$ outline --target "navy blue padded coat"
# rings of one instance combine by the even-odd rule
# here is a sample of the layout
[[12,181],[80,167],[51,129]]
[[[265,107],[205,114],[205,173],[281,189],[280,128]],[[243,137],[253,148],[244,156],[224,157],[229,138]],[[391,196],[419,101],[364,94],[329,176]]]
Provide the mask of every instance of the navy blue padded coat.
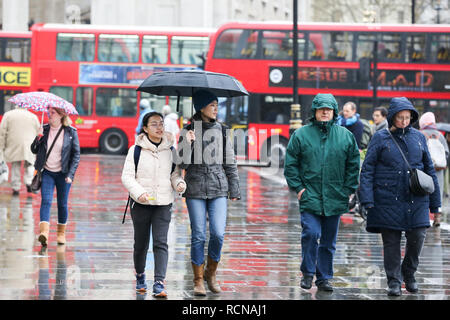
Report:
[[436,213],[441,205],[439,187],[432,161],[429,153],[424,135],[419,131],[410,126],[418,120],[418,113],[410,102],[405,98],[392,98],[388,113],[388,123],[391,128],[395,114],[403,110],[411,110],[412,117],[410,125],[404,129],[397,129],[391,132],[408,160],[412,168],[417,168],[432,176],[435,187],[434,193],[428,196],[417,196],[412,194],[409,189],[409,169],[400,152],[387,131],[383,130],[377,131],[371,139],[361,171],[359,196],[362,204],[369,209],[368,213],[366,231],[379,233],[381,228],[406,231],[415,228],[430,227],[429,212]]

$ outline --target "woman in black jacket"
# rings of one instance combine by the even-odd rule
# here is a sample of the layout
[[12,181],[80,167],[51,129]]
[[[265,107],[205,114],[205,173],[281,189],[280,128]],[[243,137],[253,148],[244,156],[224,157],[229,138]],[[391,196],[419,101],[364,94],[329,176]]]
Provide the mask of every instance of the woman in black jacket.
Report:
[[70,126],[71,122],[69,116],[65,113],[63,109],[50,107],[48,111],[49,124],[44,125],[40,132],[31,145],[31,151],[37,155],[35,163],[35,167],[36,171],[42,171],[41,199],[40,214],[40,222],[39,226],[40,232],[38,239],[44,247],[48,244],[49,233],[50,213],[53,197],[53,193],[56,186],[57,193],[58,216],[57,235],[57,240],[58,244],[66,244],[65,232],[68,215],[68,196],[71,185],[80,160],[80,150],[79,141],[76,129]]

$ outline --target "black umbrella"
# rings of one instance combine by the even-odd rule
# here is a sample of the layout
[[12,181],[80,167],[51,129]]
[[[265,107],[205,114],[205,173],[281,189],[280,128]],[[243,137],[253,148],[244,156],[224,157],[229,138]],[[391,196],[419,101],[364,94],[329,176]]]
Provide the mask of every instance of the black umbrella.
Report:
[[238,80],[231,76],[226,74],[212,72],[199,70],[179,70],[175,71],[167,71],[154,73],[145,79],[136,91],[141,91],[157,95],[168,96],[177,96],[177,112],[179,107],[179,100],[180,96],[192,97],[197,90],[206,89],[219,97],[232,97],[248,95],[247,91]]

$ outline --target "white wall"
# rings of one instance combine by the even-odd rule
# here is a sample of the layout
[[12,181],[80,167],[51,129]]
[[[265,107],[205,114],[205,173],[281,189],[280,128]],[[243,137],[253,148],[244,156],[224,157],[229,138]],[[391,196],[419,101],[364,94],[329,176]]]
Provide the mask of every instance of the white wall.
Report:
[[3,0],[2,15],[3,31],[28,31],[29,7],[29,0]]

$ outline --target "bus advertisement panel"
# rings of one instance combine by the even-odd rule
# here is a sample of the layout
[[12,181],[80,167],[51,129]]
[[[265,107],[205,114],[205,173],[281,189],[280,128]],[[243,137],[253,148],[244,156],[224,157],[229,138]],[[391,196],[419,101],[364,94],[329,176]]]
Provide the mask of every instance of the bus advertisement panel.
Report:
[[[381,105],[387,106],[392,97],[404,96],[411,100],[420,112],[434,111],[438,122],[450,122],[450,25],[393,25],[371,24],[299,24],[298,39],[298,91],[303,124],[308,121],[312,99],[317,93],[332,92],[341,107],[346,101],[354,101],[362,118],[371,119],[373,107]],[[246,151],[240,157],[249,161],[269,162],[279,160],[281,166],[289,138],[289,127],[293,97],[293,77],[292,70],[293,48],[292,23],[273,23],[263,22],[235,23],[223,24],[212,39],[205,68],[209,71],[228,73],[238,79],[250,93],[248,99],[222,101],[219,113],[224,121],[232,127],[248,131],[241,135],[246,140],[238,142],[245,145],[239,149]]]

